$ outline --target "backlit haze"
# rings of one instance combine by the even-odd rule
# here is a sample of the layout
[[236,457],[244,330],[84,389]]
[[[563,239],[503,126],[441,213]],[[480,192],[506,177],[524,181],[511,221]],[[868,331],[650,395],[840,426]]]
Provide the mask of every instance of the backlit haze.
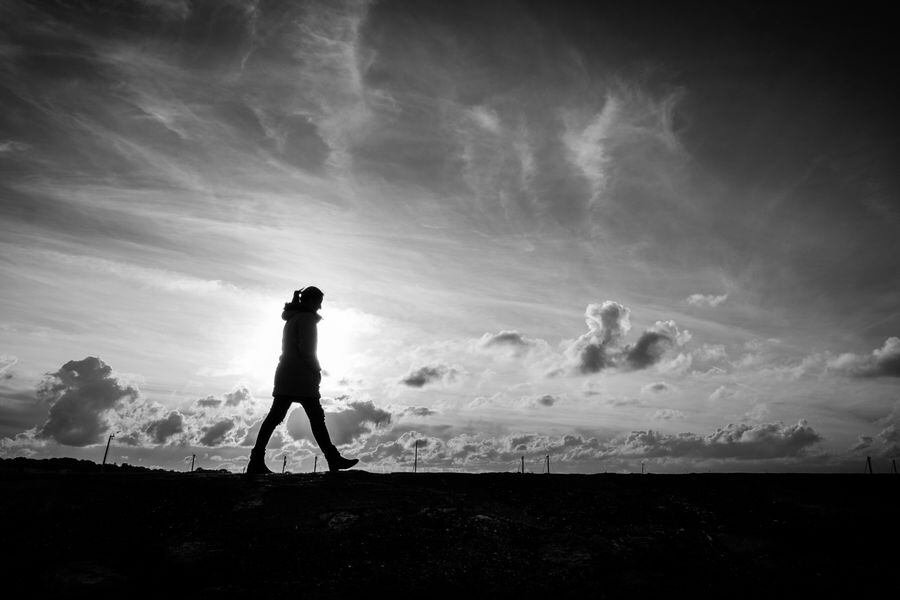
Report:
[[[282,329],[281,309],[295,288],[314,284],[326,292],[319,333],[323,399],[333,440],[371,472],[409,470],[416,439],[424,470],[516,470],[523,455],[528,470],[541,472],[547,454],[557,472],[640,471],[804,471],[862,471],[867,454],[882,471],[900,451],[900,242],[896,63],[891,20],[874,8],[848,15],[823,5],[765,7],[755,3],[391,2],[3,2],[0,16],[0,456],[101,458],[108,434],[115,434],[109,460],[184,470],[184,457],[196,453],[198,466],[241,471],[269,402]],[[310,470],[316,450],[302,410],[292,413],[268,446],[270,466],[289,456],[288,470]]]

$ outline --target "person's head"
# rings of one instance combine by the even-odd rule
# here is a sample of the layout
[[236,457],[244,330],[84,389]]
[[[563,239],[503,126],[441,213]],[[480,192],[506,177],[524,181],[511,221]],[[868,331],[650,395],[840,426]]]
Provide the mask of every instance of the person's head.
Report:
[[317,310],[321,307],[324,296],[324,293],[318,288],[314,286],[309,286],[294,292],[294,301],[298,301],[298,294],[299,296],[299,304],[304,307]]

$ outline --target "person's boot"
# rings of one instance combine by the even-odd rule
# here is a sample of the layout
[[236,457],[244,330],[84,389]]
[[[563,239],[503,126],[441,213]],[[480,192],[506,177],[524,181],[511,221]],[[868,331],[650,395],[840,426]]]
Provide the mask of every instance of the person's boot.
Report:
[[330,472],[336,472],[342,470],[349,469],[356,465],[359,461],[359,459],[351,459],[345,458],[335,451],[335,453],[331,456],[327,457],[326,456]]
[[250,475],[267,474],[272,474],[273,472],[266,467],[264,458],[265,452],[264,450],[260,451],[253,449],[250,455],[250,460],[247,466],[246,474]]

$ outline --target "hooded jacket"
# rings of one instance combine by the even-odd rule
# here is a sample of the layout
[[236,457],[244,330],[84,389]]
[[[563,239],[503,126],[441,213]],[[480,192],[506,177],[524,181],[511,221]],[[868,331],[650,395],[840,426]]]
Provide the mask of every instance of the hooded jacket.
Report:
[[287,305],[282,315],[285,321],[282,340],[282,352],[275,372],[273,396],[279,395],[320,398],[319,387],[321,379],[320,368],[316,354],[317,350],[317,324],[321,317],[314,311],[304,307]]

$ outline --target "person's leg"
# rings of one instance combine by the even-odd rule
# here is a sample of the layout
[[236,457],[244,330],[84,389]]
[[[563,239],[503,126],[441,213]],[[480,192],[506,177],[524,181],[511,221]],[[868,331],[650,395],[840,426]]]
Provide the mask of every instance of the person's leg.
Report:
[[325,422],[324,413],[319,398],[303,398],[300,402],[304,409],[308,417],[311,429],[316,442],[328,460],[338,452],[332,443]]
[[316,441],[323,453],[329,465],[329,469],[333,471],[350,468],[358,462],[358,459],[348,459],[341,457],[338,451],[331,441],[325,422],[324,413],[319,398],[302,398],[300,402],[304,409],[309,419],[311,430]]
[[281,396],[276,396],[268,413],[260,427],[247,470],[248,473],[270,473],[271,471],[266,467],[264,458],[266,446],[274,430],[284,419],[291,405],[291,400]]

